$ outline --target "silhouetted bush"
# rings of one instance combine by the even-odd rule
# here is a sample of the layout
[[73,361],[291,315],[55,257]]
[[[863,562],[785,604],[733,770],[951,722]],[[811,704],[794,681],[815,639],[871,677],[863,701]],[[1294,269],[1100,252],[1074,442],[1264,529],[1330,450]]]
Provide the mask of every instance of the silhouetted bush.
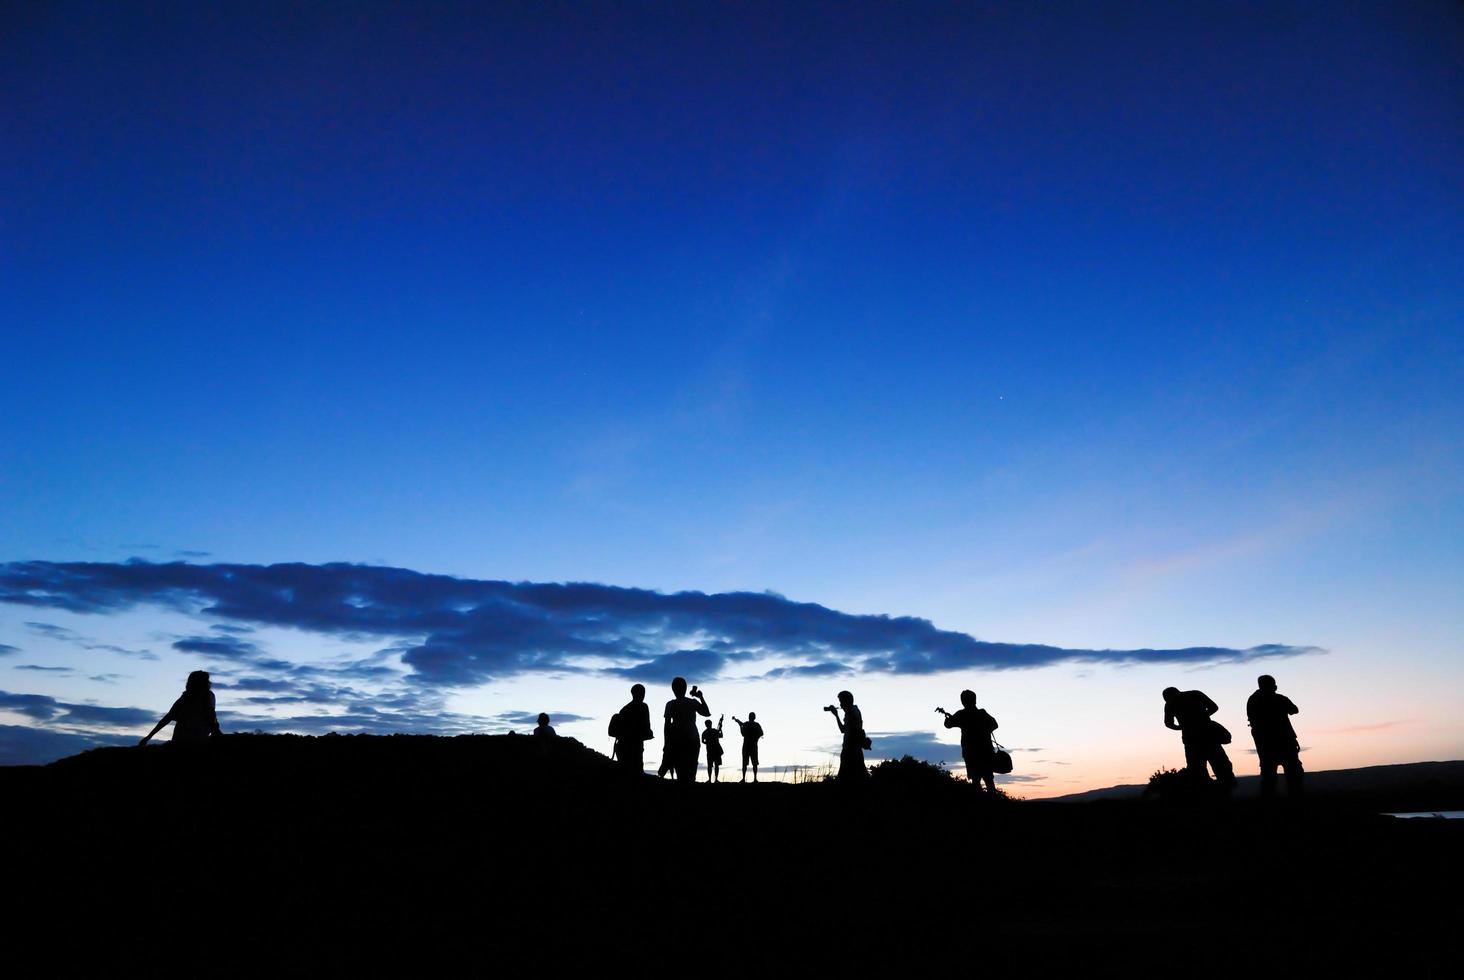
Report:
[[1216,791],[1213,780],[1208,778],[1203,782],[1198,782],[1191,779],[1187,770],[1161,767],[1152,774],[1148,784],[1142,794],[1143,799],[1169,803],[1189,803],[1211,798]]

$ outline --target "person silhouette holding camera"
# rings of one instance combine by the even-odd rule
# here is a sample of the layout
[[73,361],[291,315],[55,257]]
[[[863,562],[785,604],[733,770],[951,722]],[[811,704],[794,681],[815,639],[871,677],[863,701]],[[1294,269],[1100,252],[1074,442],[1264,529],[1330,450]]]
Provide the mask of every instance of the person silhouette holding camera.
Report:
[[1288,798],[1302,793],[1304,772],[1299,756],[1299,742],[1289,717],[1300,712],[1297,706],[1287,697],[1278,693],[1276,680],[1270,674],[1258,677],[1258,688],[1247,700],[1247,715],[1260,764],[1260,792],[1263,799],[1275,795],[1277,766],[1285,771]]
[[979,787],[983,782],[988,793],[995,794],[994,773],[994,748],[991,735],[998,726],[995,719],[983,709],[977,708],[975,692],[966,689],[959,695],[963,707],[953,714],[940,707],[935,711],[945,716],[944,728],[958,728],[961,732],[961,747],[969,782]]
[[690,784],[695,781],[699,761],[701,741],[696,722],[698,715],[710,717],[710,710],[704,696],[695,685],[690,688],[691,697],[687,697],[688,686],[686,679],[678,676],[671,683],[674,698],[666,703],[664,714],[667,759],[677,780]]
[[1197,690],[1183,691],[1170,686],[1162,692],[1165,703],[1164,721],[1167,728],[1181,731],[1186,760],[1186,772],[1194,783],[1208,783],[1207,764],[1212,768],[1222,790],[1228,792],[1233,789],[1236,781],[1232,764],[1222,745],[1230,740],[1230,733],[1210,717],[1219,709],[1208,696]]
[[[823,708],[833,715],[843,737],[840,759],[840,767],[837,777],[840,782],[857,782],[867,779],[869,774],[864,761],[864,751],[871,746],[864,729],[861,711],[854,702],[852,693],[846,690],[838,692],[838,706],[831,705]],[[843,717],[839,717],[842,709]]]
[[721,742],[723,735],[722,722],[720,718],[715,728],[709,718],[704,724],[705,729],[701,737],[702,744],[707,747],[708,781],[713,782],[719,781],[720,767],[723,757],[723,750]]

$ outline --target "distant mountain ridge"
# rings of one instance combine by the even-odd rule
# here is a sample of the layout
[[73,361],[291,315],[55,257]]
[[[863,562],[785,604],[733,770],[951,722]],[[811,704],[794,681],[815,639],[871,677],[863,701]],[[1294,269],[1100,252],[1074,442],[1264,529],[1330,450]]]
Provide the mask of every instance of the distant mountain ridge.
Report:
[[[1434,761],[1415,763],[1384,765],[1338,770],[1326,770],[1306,773],[1306,791],[1310,796],[1368,796],[1385,794],[1402,798],[1424,792],[1464,796],[1464,761]],[[1137,799],[1147,784],[1121,784],[1114,786],[1051,798],[1042,801],[1067,803]],[[1236,795],[1241,798],[1257,797],[1259,793],[1259,775],[1239,776]],[[1279,791],[1284,795],[1284,776],[1278,780]]]

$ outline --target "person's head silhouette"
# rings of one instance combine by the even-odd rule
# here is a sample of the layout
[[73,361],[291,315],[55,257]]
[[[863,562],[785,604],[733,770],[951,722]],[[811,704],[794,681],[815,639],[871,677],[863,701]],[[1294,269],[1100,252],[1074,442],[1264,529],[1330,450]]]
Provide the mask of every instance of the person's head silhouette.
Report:
[[846,690],[838,693],[837,697],[839,704],[846,709],[853,704],[853,694]]
[[709,719],[704,722],[704,727],[709,730],[713,728],[712,723]]
[[968,689],[961,692],[960,697],[961,704],[966,708],[974,708],[976,705],[976,696],[974,692]]
[[1277,687],[1277,683],[1272,675],[1261,675],[1257,680],[1258,686],[1260,690],[1270,692],[1276,691]]
[[643,684],[637,683],[631,689],[632,700],[636,702],[641,702],[645,699],[646,690]]
[[756,712],[750,712],[748,717],[750,722],[756,720]]
[[190,694],[194,694],[209,691],[211,687],[210,676],[208,672],[203,670],[194,670],[187,676],[185,691]]
[[1163,698],[1166,702],[1170,702],[1179,696],[1180,692],[1176,687],[1168,687],[1163,690],[1162,694]]
[[687,690],[687,681],[683,678],[678,676],[673,679],[671,683],[671,687],[674,695],[678,698],[684,697]]
[[546,713],[539,713],[537,720],[539,727],[548,727],[550,723],[550,716]]

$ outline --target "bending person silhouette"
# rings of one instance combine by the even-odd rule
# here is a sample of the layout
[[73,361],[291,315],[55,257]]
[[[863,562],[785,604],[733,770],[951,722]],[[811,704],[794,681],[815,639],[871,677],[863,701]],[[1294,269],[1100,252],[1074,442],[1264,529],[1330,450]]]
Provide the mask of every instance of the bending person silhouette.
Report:
[[[862,713],[853,700],[852,694],[848,691],[840,691],[838,695],[838,706],[828,706],[823,709],[833,714],[843,738],[840,759],[840,766],[837,778],[844,782],[855,782],[868,778],[868,772],[864,762],[864,750],[871,747],[863,726]],[[842,708],[844,716],[841,720],[839,712]]]
[[1230,740],[1229,732],[1210,718],[1219,708],[1209,697],[1197,690],[1180,692],[1177,688],[1170,687],[1163,690],[1165,705],[1164,721],[1167,728],[1181,731],[1185,752],[1187,773],[1194,782],[1208,782],[1207,763],[1212,769],[1223,790],[1230,791],[1235,785],[1233,767],[1222,745]]
[[743,739],[742,746],[742,776],[740,781],[745,782],[747,768],[750,761],[753,769],[753,781],[757,782],[759,760],[758,755],[758,741],[764,734],[762,727],[756,722],[756,712],[750,712],[748,722],[743,722],[734,717],[734,722],[738,725]]
[[698,766],[701,743],[695,720],[698,715],[710,717],[710,710],[702,693],[694,685],[690,689],[691,697],[687,697],[687,680],[677,676],[671,683],[674,698],[666,703],[664,715],[666,725],[665,744],[668,760],[677,780],[689,783],[694,782]]
[[968,779],[974,786],[984,782],[988,793],[995,794],[994,773],[994,748],[991,735],[998,726],[995,719],[983,709],[977,708],[975,692],[965,689],[959,696],[963,707],[953,714],[941,708],[934,709],[945,717],[944,727],[960,729],[962,754],[967,768]]
[[708,782],[719,781],[720,766],[723,758],[723,752],[721,741],[723,734],[722,720],[720,717],[715,729],[709,719],[704,723],[705,729],[701,737],[702,744],[707,747]]
[[1304,772],[1299,756],[1299,742],[1289,717],[1300,712],[1297,706],[1287,697],[1278,693],[1276,680],[1268,674],[1258,677],[1258,690],[1251,694],[1245,706],[1260,765],[1260,790],[1262,797],[1271,797],[1275,794],[1277,766],[1285,770],[1288,797],[1302,793]]
[[209,672],[196,670],[188,675],[184,692],[151,731],[139,741],[139,745],[145,745],[164,727],[171,722],[175,724],[171,742],[181,744],[206,742],[210,737],[222,735],[216,713],[215,697],[212,691]]
[[644,743],[655,738],[650,723],[649,709],[644,700],[646,692],[644,685],[637,683],[631,689],[631,700],[612,719],[613,729],[611,734],[615,741],[615,755],[627,775],[634,777],[644,774]]

